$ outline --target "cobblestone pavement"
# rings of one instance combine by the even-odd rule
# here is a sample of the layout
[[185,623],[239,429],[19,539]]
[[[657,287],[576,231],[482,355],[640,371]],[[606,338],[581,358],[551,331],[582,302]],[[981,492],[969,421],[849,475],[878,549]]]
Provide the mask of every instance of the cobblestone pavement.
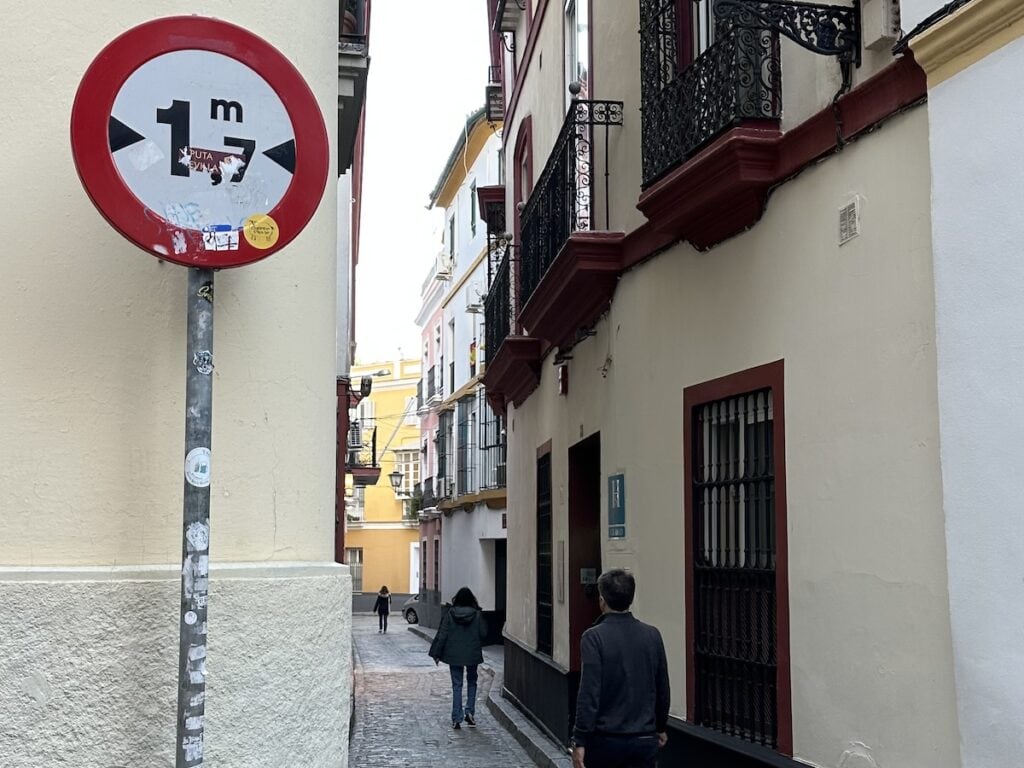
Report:
[[481,671],[476,710],[478,729],[452,730],[450,721],[451,685],[448,669],[443,663],[437,668],[427,654],[428,642],[408,631],[400,614],[392,614],[387,635],[377,634],[377,616],[353,615],[353,638],[356,655],[354,671],[355,685],[355,720],[350,750],[350,768],[533,768],[534,764],[519,745],[490,714],[485,704],[491,677]]

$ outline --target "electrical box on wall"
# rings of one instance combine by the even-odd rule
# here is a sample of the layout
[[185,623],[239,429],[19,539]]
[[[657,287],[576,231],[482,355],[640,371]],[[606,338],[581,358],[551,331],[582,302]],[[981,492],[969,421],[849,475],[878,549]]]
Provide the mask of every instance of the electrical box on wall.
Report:
[[901,36],[900,0],[863,0],[861,7],[861,16],[863,43],[864,47],[869,50],[889,50]]

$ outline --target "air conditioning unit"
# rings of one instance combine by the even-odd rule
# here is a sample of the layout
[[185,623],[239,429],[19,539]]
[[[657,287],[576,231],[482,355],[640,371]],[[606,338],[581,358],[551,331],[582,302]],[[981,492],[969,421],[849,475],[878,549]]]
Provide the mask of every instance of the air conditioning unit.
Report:
[[479,282],[473,282],[467,286],[466,295],[466,305],[465,309],[467,313],[479,314],[484,311],[484,303],[486,295]]
[[441,281],[448,281],[452,279],[453,259],[447,252],[442,251],[437,256],[435,268],[435,279]]

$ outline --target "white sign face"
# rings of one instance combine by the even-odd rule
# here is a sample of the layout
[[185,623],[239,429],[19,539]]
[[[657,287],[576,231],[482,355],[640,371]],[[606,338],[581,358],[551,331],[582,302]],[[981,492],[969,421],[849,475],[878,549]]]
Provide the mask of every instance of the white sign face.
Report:
[[110,120],[110,144],[117,169],[131,192],[149,209],[178,228],[203,231],[207,250],[238,250],[239,231],[250,217],[269,213],[281,201],[290,185],[295,166],[295,130],[280,98],[262,77],[239,61],[220,54],[201,50],[183,50],[157,56],[133,71],[117,93]]

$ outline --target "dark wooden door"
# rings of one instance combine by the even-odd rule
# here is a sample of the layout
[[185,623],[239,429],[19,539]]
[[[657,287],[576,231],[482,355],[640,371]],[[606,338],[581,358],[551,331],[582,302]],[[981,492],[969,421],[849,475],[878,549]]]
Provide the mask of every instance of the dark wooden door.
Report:
[[583,632],[592,625],[600,613],[596,583],[596,578],[601,572],[600,503],[601,499],[600,436],[599,432],[569,448],[569,482],[566,598],[569,612],[570,670],[577,673],[580,669],[580,639]]

